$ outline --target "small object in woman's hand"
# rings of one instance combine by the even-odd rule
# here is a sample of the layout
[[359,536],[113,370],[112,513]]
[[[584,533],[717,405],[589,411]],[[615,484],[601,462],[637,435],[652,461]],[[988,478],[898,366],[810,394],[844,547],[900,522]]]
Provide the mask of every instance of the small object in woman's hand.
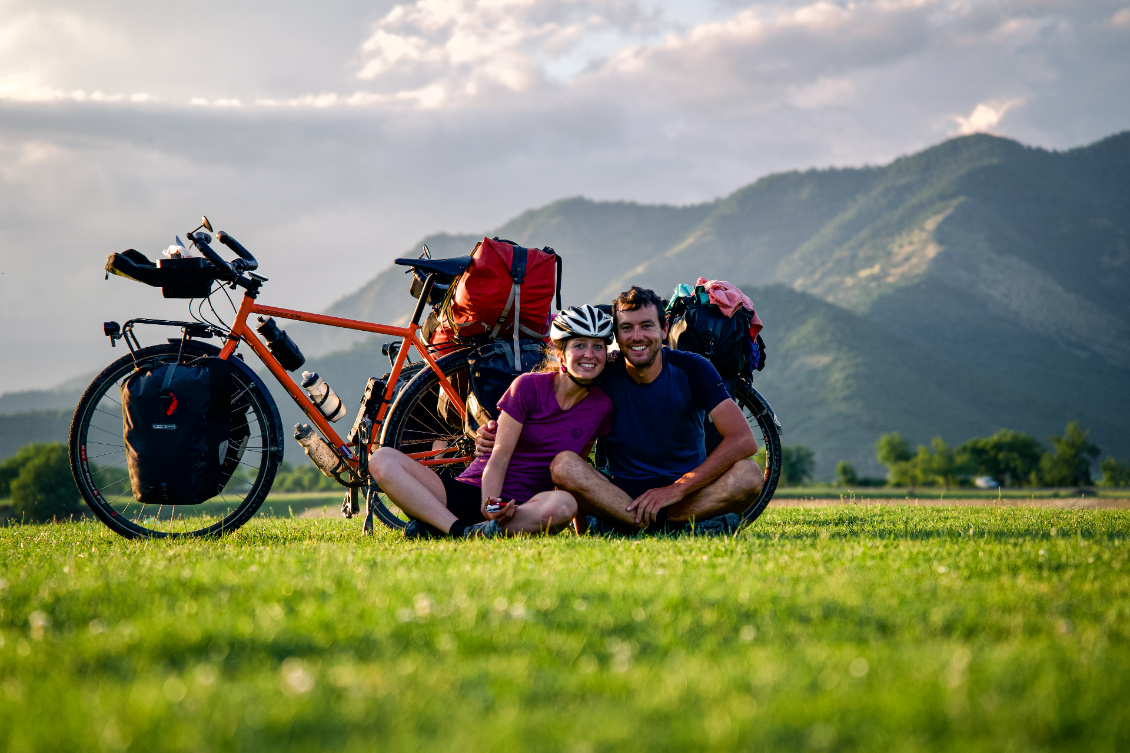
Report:
[[493,514],[499,512],[505,507],[506,503],[501,497],[488,498],[488,503],[486,509],[486,513]]

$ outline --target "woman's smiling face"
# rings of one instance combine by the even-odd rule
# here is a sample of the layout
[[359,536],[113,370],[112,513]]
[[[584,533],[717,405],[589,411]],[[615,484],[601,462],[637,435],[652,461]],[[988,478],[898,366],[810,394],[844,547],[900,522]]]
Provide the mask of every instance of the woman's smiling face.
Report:
[[598,338],[580,337],[574,337],[567,341],[562,352],[563,364],[568,372],[578,379],[585,380],[595,379],[602,371],[606,363],[607,355],[607,345],[604,340]]

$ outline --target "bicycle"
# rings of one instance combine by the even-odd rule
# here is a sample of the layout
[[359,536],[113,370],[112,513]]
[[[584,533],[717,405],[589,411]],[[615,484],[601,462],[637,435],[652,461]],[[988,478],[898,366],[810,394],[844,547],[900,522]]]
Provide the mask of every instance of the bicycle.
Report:
[[[120,325],[108,321],[103,328],[112,345],[124,340],[130,352],[109,365],[90,384],[79,401],[70,428],[69,447],[72,472],[84,500],[97,519],[125,538],[215,536],[236,530],[256,513],[268,494],[284,453],[280,412],[261,377],[247,365],[237,348],[244,342],[311,421],[334,455],[333,468],[321,468],[347,489],[341,511],[347,518],[360,513],[360,497],[366,500],[364,532],[372,532],[374,519],[393,529],[402,528],[409,520],[370,479],[366,461],[376,446],[391,446],[442,473],[459,474],[472,459],[474,443],[466,417],[472,343],[436,346],[422,340],[420,320],[426,307],[443,299],[435,293],[450,284],[470,265],[471,256],[433,260],[425,245],[422,258],[395,260],[413,273],[412,293],[418,300],[408,326],[400,327],[265,305],[257,301],[267,278],[256,273],[258,262],[250,252],[223,230],[215,238],[237,255],[230,263],[210,246],[212,225],[206,218],[186,237],[210,264],[201,266],[206,291],[191,322],[137,318]],[[116,396],[123,381],[138,368],[174,362],[189,363],[212,356],[228,361],[232,374],[231,417],[232,433],[224,463],[226,483],[211,500],[192,506],[142,504],[133,498],[122,438],[123,408]],[[371,379],[351,430],[344,440],[247,322],[251,315],[312,323],[401,338],[384,347],[392,370],[381,379]],[[766,483],[761,496],[742,518],[747,523],[758,517],[768,503],[780,473],[779,423],[768,404],[750,384],[742,383],[734,395],[750,423],[760,430],[766,450]],[[218,318],[210,297],[227,288],[244,290],[230,326]],[[178,328],[182,335],[163,344],[142,347],[133,330],[139,324]],[[218,321],[208,320],[202,312],[206,302]],[[224,339],[222,348],[202,341],[216,337]],[[409,362],[409,350],[415,349],[422,361]]]

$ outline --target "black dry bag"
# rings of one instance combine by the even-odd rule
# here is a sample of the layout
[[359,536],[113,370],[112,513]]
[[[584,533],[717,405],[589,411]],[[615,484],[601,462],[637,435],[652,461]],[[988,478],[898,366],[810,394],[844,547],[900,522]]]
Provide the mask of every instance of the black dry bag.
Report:
[[511,343],[506,341],[496,341],[483,345],[467,358],[470,368],[470,393],[467,406],[468,430],[472,432],[481,424],[490,419],[498,420],[499,412],[496,405],[519,374],[530,372],[545,359],[545,348],[541,340],[522,340],[519,347],[521,364],[514,364],[514,353]]
[[246,414],[248,405],[233,405],[230,363],[216,358],[203,358],[192,362],[141,367],[122,383],[123,428],[129,474],[134,497],[144,504],[190,505],[199,504],[213,497],[222,489],[238,466],[249,436]]
[[667,317],[669,329],[668,340],[671,348],[698,353],[710,360],[724,380],[751,377],[753,369],[760,371],[764,366],[765,358],[764,343],[759,333],[755,339],[749,336],[754,314],[746,309],[740,309],[728,318],[716,305],[709,303],[704,289],[699,285],[693,295],[677,297],[668,305]]

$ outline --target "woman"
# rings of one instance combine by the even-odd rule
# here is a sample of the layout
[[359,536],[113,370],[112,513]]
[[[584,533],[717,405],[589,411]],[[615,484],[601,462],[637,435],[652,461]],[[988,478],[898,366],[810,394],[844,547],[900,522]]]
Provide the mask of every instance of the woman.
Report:
[[519,375],[498,403],[500,413],[494,450],[488,458],[478,458],[457,478],[443,477],[392,448],[379,448],[368,463],[373,478],[394,503],[415,519],[405,528],[405,536],[493,537],[543,531],[557,532],[569,525],[577,511],[576,501],[569,492],[555,491],[548,465],[558,453],[567,449],[585,457],[596,438],[610,432],[611,400],[592,383],[605,367],[608,347],[614,335],[611,316],[587,304],[562,311],[551,325],[550,337],[560,365],[559,370]]

